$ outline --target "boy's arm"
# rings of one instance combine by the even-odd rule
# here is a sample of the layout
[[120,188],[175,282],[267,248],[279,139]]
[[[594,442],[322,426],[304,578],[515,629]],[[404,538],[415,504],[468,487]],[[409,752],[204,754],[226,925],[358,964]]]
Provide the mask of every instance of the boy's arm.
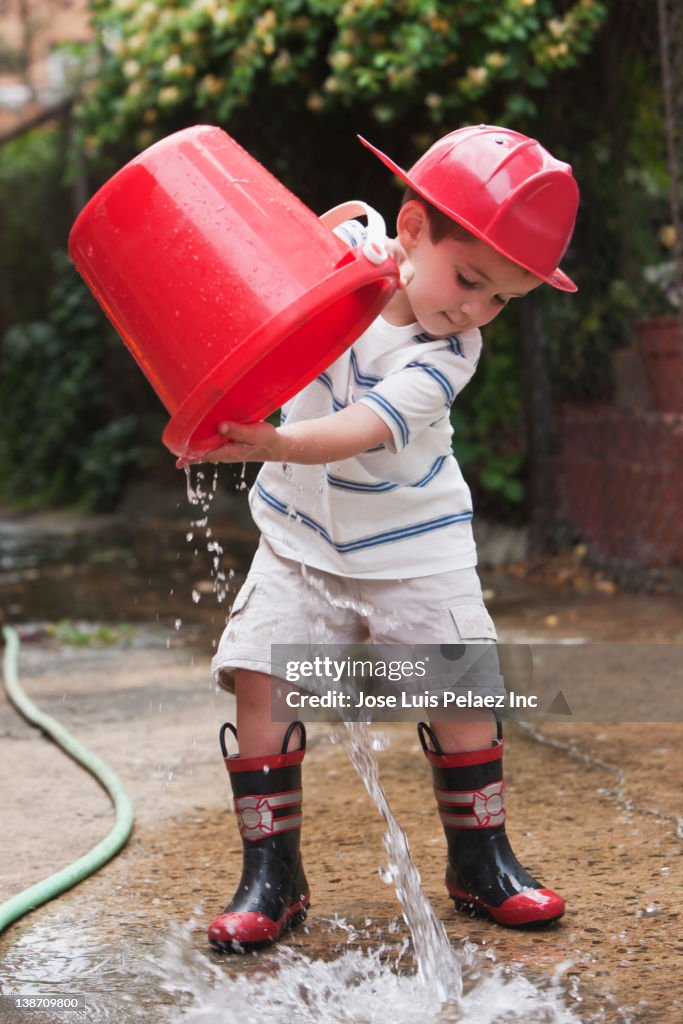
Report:
[[251,424],[222,423],[218,430],[231,440],[226,445],[207,454],[202,461],[223,462],[271,461],[304,464],[322,464],[350,458],[391,439],[391,430],[381,418],[365,405],[355,404],[327,416],[283,426],[277,428],[266,422]]

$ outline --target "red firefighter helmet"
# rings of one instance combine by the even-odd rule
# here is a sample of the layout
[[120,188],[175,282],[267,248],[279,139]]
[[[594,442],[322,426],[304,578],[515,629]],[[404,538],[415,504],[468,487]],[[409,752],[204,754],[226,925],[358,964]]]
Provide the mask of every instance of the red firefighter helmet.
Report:
[[448,134],[431,146],[409,171],[403,170],[385,154],[359,136],[362,143],[399,177],[425,199],[503,255],[556,288],[568,292],[577,291],[576,284],[558,267],[572,236],[579,199],[578,188],[569,165],[556,159],[536,141],[515,131],[495,126],[481,125],[459,129]]

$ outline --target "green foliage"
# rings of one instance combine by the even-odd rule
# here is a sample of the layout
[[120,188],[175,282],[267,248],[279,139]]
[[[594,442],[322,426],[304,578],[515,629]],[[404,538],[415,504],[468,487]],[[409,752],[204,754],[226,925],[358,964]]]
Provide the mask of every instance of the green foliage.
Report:
[[69,191],[62,182],[65,156],[65,145],[62,130],[52,127],[35,130],[0,147],[0,332],[11,322],[44,317],[47,306],[47,296],[53,275],[50,256],[55,249],[65,244],[72,215]]
[[[615,6],[591,60],[591,75],[575,73],[566,78],[567,88],[554,95],[550,122],[558,136],[557,154],[571,161],[582,195],[575,234],[565,262],[579,287],[578,296],[561,296],[544,288],[540,295],[556,399],[584,402],[610,399],[612,384],[611,356],[614,350],[628,344],[639,316],[672,311],[663,289],[648,281],[648,268],[659,269],[672,257],[664,242],[670,231],[669,182],[659,73],[646,46],[640,51],[631,40],[620,38],[619,4]],[[650,21],[640,19],[639,26],[645,38],[656,39],[656,7],[642,3],[642,12]],[[556,147],[551,135],[549,146]]]
[[[608,4],[599,0],[225,0],[93,0],[95,38],[86,58],[95,69],[77,109],[76,160],[121,160],[174,130],[199,121],[222,124],[311,207],[324,209],[358,192],[382,210],[387,200],[387,176],[378,172],[374,183],[365,151],[350,144],[355,132],[372,132],[371,138],[402,162],[410,162],[443,132],[473,122],[507,123],[531,132],[541,113],[545,124],[549,90],[584,58],[606,17]],[[520,505],[524,491],[519,475],[524,462],[523,403],[517,335],[508,326],[507,331],[486,330],[486,345],[495,339],[495,354],[485,358],[475,382],[456,406],[456,451],[481,495],[489,495],[503,512]]]
[[107,370],[107,353],[115,359],[122,346],[104,320],[64,253],[56,254],[56,283],[50,295],[47,319],[13,326],[4,337],[0,381],[0,494],[4,500],[30,506],[75,502],[85,509],[111,508],[130,470],[146,456],[137,416],[110,410],[108,398],[111,386]]
[[454,450],[465,476],[473,485],[476,507],[485,513],[493,508],[500,514],[513,515],[524,499],[523,471],[524,465],[524,413],[522,363],[514,320],[509,311],[487,328],[484,351],[474,379],[457,400],[451,413],[454,430]]
[[[575,66],[588,49],[606,14],[607,4],[598,0],[471,0],[460,3],[440,0],[186,0],[95,0],[92,6],[96,38],[91,51],[98,73],[88,86],[80,109],[81,141],[91,156],[108,146],[130,140],[142,148],[177,125],[200,118],[226,123],[240,110],[262,105],[267,95],[276,110],[332,113],[350,107],[363,110],[377,123],[398,122],[408,114],[415,119],[414,130],[444,123],[453,128],[494,111],[500,120],[521,122],[535,116],[554,74]],[[418,148],[428,140],[415,137]]]

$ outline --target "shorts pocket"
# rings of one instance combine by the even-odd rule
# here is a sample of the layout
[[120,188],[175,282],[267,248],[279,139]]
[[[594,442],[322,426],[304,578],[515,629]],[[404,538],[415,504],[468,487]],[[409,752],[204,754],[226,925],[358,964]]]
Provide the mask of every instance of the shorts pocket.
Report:
[[496,642],[497,635],[493,621],[484,605],[471,603],[453,606],[449,607],[449,612],[458,632],[461,641],[471,643]]
[[256,588],[257,580],[251,577],[248,577],[239,591],[236,596],[230,611],[229,618],[229,622],[238,616],[243,612],[247,604],[254,593]]

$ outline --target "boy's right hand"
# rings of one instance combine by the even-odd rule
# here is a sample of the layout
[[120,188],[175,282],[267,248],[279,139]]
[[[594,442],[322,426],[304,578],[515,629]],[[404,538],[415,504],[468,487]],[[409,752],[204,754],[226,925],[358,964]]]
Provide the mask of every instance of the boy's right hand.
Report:
[[179,469],[194,463],[209,462],[215,463],[222,462],[230,463],[278,461],[285,461],[286,451],[280,432],[271,424],[265,421],[251,424],[221,423],[217,432],[225,437],[226,444],[199,457],[178,460],[176,464]]

